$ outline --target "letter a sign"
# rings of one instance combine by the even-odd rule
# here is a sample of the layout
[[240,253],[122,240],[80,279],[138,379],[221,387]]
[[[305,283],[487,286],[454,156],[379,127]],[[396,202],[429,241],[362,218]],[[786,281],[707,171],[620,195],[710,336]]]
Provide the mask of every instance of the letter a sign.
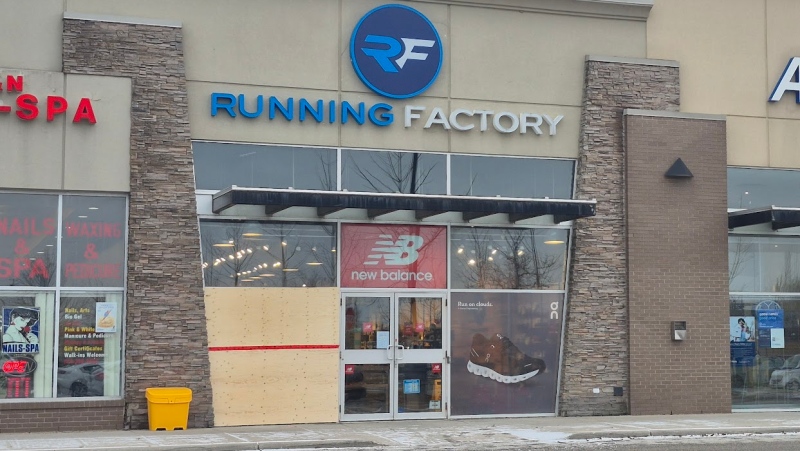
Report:
[[793,57],[787,65],[779,81],[775,87],[769,99],[770,102],[779,102],[786,91],[791,91],[795,92],[796,98],[796,103],[800,103],[800,74],[797,73],[800,69],[800,57]]

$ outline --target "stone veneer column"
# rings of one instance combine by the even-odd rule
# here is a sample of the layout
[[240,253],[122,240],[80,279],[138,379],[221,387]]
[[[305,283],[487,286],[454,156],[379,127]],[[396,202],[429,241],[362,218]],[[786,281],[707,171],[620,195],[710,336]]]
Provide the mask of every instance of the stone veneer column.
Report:
[[150,387],[178,386],[192,388],[193,398],[190,406],[189,427],[213,427],[212,400],[198,228],[194,188],[193,159],[191,149],[182,31],[179,26],[139,24],[126,19],[119,22],[65,18],[63,34],[63,69],[65,73],[127,77],[132,78],[130,191],[125,362],[126,427],[146,428],[148,424],[145,389]]
[[[563,416],[598,415],[628,414],[629,360],[626,239],[624,197],[623,109],[637,109],[679,111],[679,71],[677,62],[598,57],[588,56],[586,64],[576,195],[580,199],[597,199],[597,216],[576,221],[569,286],[559,412]],[[622,390],[622,396],[615,396],[614,387]],[[600,394],[593,393],[594,388],[600,388]]]

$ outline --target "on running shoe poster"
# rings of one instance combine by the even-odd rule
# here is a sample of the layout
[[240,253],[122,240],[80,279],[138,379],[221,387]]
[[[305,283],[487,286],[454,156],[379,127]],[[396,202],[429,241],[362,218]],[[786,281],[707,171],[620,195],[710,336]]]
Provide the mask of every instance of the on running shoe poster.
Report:
[[341,286],[351,288],[405,288],[443,289],[447,287],[447,249],[446,228],[437,226],[382,225],[346,224],[342,226]]
[[453,292],[451,300],[451,342],[452,352],[451,377],[452,415],[486,415],[554,413],[555,409],[564,294],[552,294],[480,292]]

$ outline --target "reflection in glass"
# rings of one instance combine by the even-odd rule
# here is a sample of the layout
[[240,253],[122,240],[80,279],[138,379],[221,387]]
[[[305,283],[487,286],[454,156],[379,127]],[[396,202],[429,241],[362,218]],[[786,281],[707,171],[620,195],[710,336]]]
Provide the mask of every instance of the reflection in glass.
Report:
[[423,194],[446,194],[446,155],[430,153],[342,150],[342,189],[349,191],[383,193]]
[[335,191],[337,187],[336,175],[337,157],[335,149],[224,143],[194,141],[192,145],[195,167],[196,188],[218,190],[234,185],[245,187],[266,188],[287,188]]
[[[441,364],[417,363],[413,364],[398,364],[398,413],[438,412],[442,412],[442,383]],[[439,369],[434,370],[434,366]]]
[[344,375],[345,387],[344,414],[362,414],[389,413],[390,366],[386,364],[345,364]]
[[97,196],[72,196],[66,195],[63,199],[63,236],[61,246],[62,286],[77,287],[123,287],[125,270],[125,239],[126,199],[119,197]]
[[[732,296],[730,307],[730,321],[732,329],[740,318],[755,325],[751,339],[744,343],[731,341],[731,371],[732,403],[734,408],[800,408],[800,296]],[[777,335],[783,338],[782,342],[773,339]]]
[[728,208],[737,209],[750,209],[762,207],[768,207],[773,205],[783,207],[800,207],[800,199],[797,195],[800,190],[800,171],[796,170],[737,168],[731,167],[728,171]]
[[563,290],[565,285],[568,230],[562,229],[511,229],[470,227],[470,228],[452,228],[450,252],[451,256],[451,284],[454,289],[542,289]]
[[787,292],[800,293],[800,243],[796,238],[784,237],[735,236],[729,236],[729,262],[730,292]]
[[328,224],[266,223],[253,221],[201,221],[200,226],[203,260],[204,278],[206,286],[235,287],[329,287],[336,285],[336,244],[335,225]]
[[407,349],[442,349],[442,299],[437,297],[399,297],[398,302],[398,313],[397,342]]
[[52,195],[24,194],[12,194],[2,193],[0,197],[0,286],[27,286],[50,287],[55,286],[56,278],[56,254],[58,203],[58,196]]
[[389,339],[391,298],[387,297],[347,297],[345,308],[345,349],[385,349],[391,344]]
[[[0,286],[6,286],[0,293],[0,322],[2,326],[2,352],[0,356],[0,398],[44,398],[56,396],[119,396],[121,377],[121,329],[116,329],[120,323],[124,296],[126,205],[126,197],[62,195],[61,268],[57,267],[59,256],[58,241],[59,195],[0,194]],[[55,292],[19,291],[7,286],[55,286],[60,270],[62,286],[95,288],[105,286],[117,287],[119,292],[82,294],[62,291],[60,302],[56,301]],[[96,317],[98,304],[109,314],[102,318]],[[110,322],[115,324],[114,332],[99,329]],[[93,377],[84,383],[86,375]]]
[[465,196],[536,198],[570,199],[572,195],[574,168],[574,161],[568,160],[500,157],[485,156],[451,155],[451,194]]
[[2,320],[2,352],[0,352],[0,366],[3,370],[0,374],[0,399],[33,398],[52,397],[53,365],[53,338],[54,334],[53,313],[55,302],[54,293],[40,292],[0,292],[0,313]]

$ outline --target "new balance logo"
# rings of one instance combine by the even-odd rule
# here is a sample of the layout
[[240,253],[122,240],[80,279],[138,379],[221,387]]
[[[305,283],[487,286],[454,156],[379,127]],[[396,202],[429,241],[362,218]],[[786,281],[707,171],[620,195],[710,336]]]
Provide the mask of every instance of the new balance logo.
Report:
[[419,250],[422,246],[424,242],[423,237],[416,235],[400,235],[396,241],[393,241],[391,235],[384,234],[380,235],[381,240],[376,241],[376,246],[372,248],[371,253],[363,265],[378,265],[382,259],[386,266],[403,266],[413,264],[419,257]]

